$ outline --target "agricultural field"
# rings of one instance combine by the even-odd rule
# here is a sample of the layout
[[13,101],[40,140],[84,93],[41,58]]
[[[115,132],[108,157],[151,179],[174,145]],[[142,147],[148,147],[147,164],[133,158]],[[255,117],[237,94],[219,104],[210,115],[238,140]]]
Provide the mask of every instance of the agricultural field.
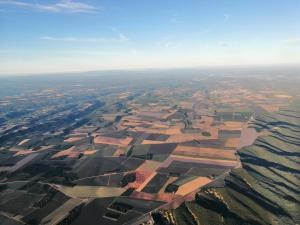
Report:
[[[27,86],[27,92],[17,95],[0,97],[0,224],[11,225],[18,224],[37,225],[76,225],[89,224],[93,225],[150,224],[158,223],[157,217],[166,219],[176,225],[199,224],[194,216],[201,218],[200,224],[220,224],[226,209],[220,202],[222,197],[230,207],[231,216],[223,218],[227,221],[254,221],[255,212],[263,209],[258,202],[237,188],[243,182],[242,189],[249,184],[253,187],[251,194],[264,192],[267,196],[276,195],[276,205],[280,203],[280,197],[288,189],[291,193],[296,187],[297,179],[282,168],[289,165],[289,170],[298,172],[297,163],[299,140],[295,132],[299,115],[291,109],[280,111],[299,99],[299,78],[294,77],[293,83],[284,78],[281,70],[277,73],[273,71],[265,72],[265,77],[253,75],[256,71],[244,70],[244,76],[236,75],[236,71],[194,71],[184,70],[175,74],[155,71],[164,75],[150,78],[145,71],[138,75],[132,74],[128,80],[114,72],[100,76],[86,74],[86,80],[75,77],[61,81],[59,86],[46,79],[33,84],[31,79],[25,80],[23,85]],[[275,178],[281,185],[286,178],[294,187],[281,186],[273,193],[264,185],[269,185]],[[282,196],[288,205],[280,211],[282,219],[289,218],[287,225],[292,223],[295,212],[291,212],[290,217],[283,213],[289,210],[289,199]],[[266,210],[271,219],[276,219],[274,206],[266,200],[263,205],[270,208],[270,212]],[[266,162],[273,166],[279,162],[281,166],[268,170],[261,166]],[[269,224],[261,219],[262,210],[255,220],[256,224]],[[238,211],[235,206],[239,204],[239,199],[244,200],[247,204]],[[222,212],[210,209],[209,204],[219,204]],[[238,218],[234,215],[246,212],[249,218]],[[260,174],[264,175],[262,187],[254,179],[260,179]],[[279,156],[290,150],[287,159]],[[273,149],[263,153],[261,148]],[[298,201],[297,196],[292,195],[293,201]],[[214,219],[208,219],[214,215],[219,215]]]
[[206,225],[231,224],[283,224],[290,225],[299,224],[300,219],[299,212],[299,165],[300,141],[299,137],[300,119],[300,101],[293,103],[290,107],[271,114],[265,114],[259,117],[252,125],[259,132],[265,131],[264,135],[258,137],[252,145],[243,148],[238,151],[242,166],[234,169],[226,176],[221,178],[219,182],[214,182],[202,188],[197,192],[194,200],[183,202],[180,206],[175,209],[161,209],[156,211],[153,217],[157,224],[166,224],[166,220],[175,225],[202,224]]

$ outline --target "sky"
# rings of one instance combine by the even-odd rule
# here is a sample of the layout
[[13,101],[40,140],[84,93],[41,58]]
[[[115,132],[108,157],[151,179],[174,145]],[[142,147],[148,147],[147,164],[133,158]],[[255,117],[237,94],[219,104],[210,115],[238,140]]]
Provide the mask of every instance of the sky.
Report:
[[300,0],[294,0],[122,0],[0,0],[0,75],[42,73],[115,69],[160,68],[265,65],[300,64]]

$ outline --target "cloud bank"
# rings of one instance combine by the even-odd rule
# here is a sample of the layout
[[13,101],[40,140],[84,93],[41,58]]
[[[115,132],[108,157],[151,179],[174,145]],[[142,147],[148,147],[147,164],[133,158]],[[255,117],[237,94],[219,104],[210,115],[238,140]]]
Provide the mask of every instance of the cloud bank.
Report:
[[118,35],[117,37],[107,38],[87,38],[69,37],[62,37],[44,36],[39,38],[42,40],[49,41],[68,42],[74,42],[93,43],[101,43],[114,42],[123,43],[129,41],[129,39],[126,35],[122,33],[118,33]]
[[33,9],[34,10],[49,12],[58,13],[94,13],[100,10],[99,9],[99,8],[89,4],[77,1],[69,0],[60,0],[52,4],[29,3],[23,1],[7,0],[0,0],[0,5],[9,5],[21,8]]

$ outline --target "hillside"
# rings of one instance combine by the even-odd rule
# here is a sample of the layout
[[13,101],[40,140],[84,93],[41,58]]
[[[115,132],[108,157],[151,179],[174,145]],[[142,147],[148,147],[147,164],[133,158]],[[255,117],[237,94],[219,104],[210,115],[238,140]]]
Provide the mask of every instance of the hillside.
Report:
[[242,164],[242,168],[234,169],[223,179],[215,182],[203,188],[196,195],[195,201],[190,202],[186,202],[176,209],[172,211],[161,211],[152,215],[157,224],[198,225],[244,225],[248,224],[255,225],[266,225],[270,224],[279,225],[294,225],[300,223],[300,166],[300,104],[297,102],[287,109],[281,110],[272,114],[263,114],[253,123],[253,127],[262,134],[251,146],[245,147],[238,151]]

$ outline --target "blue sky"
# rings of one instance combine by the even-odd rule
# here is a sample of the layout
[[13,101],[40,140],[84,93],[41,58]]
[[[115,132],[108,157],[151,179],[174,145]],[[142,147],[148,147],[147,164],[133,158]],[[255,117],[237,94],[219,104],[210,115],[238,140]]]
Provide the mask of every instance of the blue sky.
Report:
[[79,71],[107,69],[185,67],[249,65],[272,64],[300,64],[300,0],[144,0],[26,0],[0,0],[0,74],[38,73],[49,72]]

